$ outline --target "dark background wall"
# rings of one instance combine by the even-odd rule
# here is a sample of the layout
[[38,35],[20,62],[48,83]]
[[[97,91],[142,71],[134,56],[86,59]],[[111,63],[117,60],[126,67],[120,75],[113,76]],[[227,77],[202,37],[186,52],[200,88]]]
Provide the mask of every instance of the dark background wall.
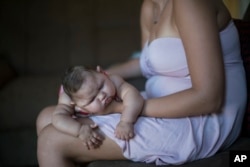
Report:
[[84,65],[94,67],[98,65],[105,67],[115,63],[123,61],[129,58],[134,51],[140,50],[140,32],[139,24],[140,8],[142,0],[0,0],[0,166],[16,166],[24,167],[33,165],[37,165],[36,152],[36,143],[37,139],[36,128],[36,119],[40,111],[45,107],[49,105],[54,105],[57,103],[58,91],[61,81],[59,76],[63,73],[68,66],[83,64]]
[[116,62],[125,60],[130,56],[132,52],[140,49],[139,15],[140,7],[142,0],[131,0],[133,1],[119,0],[0,0],[0,54],[2,59],[7,59],[15,68],[21,74],[48,74],[57,73],[70,65],[80,64],[89,65],[94,65],[99,64],[103,66],[107,66]]

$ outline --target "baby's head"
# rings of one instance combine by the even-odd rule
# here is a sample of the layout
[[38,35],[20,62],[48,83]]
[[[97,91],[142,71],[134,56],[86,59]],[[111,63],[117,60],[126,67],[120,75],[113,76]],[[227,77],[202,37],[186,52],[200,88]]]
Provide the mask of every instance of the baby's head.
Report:
[[92,75],[93,72],[95,72],[94,70],[86,68],[83,66],[75,66],[67,69],[64,74],[62,81],[63,88],[66,94],[70,97],[72,97],[72,94],[76,93],[79,90],[86,80],[86,77],[90,75]]
[[64,91],[67,95],[71,98],[72,102],[75,106],[83,111],[90,113],[99,113],[103,111],[105,107],[111,103],[111,99],[115,96],[116,92],[116,90],[115,86],[107,74],[98,67],[97,66],[97,70],[88,69],[82,66],[77,66],[67,69],[64,75],[62,83]]

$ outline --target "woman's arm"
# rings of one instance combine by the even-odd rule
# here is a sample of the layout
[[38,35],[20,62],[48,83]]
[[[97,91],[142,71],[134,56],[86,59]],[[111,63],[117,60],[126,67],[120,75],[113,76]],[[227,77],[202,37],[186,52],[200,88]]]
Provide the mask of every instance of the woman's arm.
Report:
[[139,59],[135,58],[136,59],[129,59],[127,62],[119,64],[114,65],[109,68],[105,70],[108,74],[113,74],[118,75],[125,79],[133,78],[137,77],[142,76],[139,62]]
[[173,14],[178,31],[183,43],[186,54],[192,84],[191,88],[168,96],[155,99],[151,99],[146,101],[144,106],[143,115],[157,117],[178,117],[195,116],[204,114],[208,114],[216,112],[220,112],[224,97],[225,81],[223,59],[219,36],[219,28],[218,28],[216,11],[213,2],[205,0],[193,1],[195,0],[173,0]]

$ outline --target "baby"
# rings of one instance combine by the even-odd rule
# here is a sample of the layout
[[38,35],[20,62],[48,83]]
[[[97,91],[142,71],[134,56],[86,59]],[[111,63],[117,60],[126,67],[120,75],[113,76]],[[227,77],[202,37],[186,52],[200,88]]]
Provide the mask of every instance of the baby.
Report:
[[[62,86],[59,96],[58,104],[53,114],[52,123],[56,129],[80,138],[89,149],[98,147],[103,139],[100,134],[93,130],[98,126],[81,123],[74,118],[75,115],[77,117],[95,115],[101,115],[115,113],[121,113],[120,121],[117,126],[115,132],[116,137],[123,140],[128,140],[134,137],[134,132],[133,125],[135,122],[142,109],[144,100],[137,89],[125,81],[120,77],[116,75],[107,75],[98,65],[96,70],[87,69],[82,66],[76,66],[68,69],[66,72],[63,79]],[[110,105],[114,102],[121,103],[122,108],[120,107],[112,107],[118,105]]]

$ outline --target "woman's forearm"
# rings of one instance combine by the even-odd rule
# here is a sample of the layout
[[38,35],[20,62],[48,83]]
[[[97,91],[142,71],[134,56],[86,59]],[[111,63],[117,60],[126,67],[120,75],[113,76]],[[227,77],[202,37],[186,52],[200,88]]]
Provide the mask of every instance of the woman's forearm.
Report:
[[203,93],[198,93],[192,90],[193,89],[189,89],[187,90],[167,96],[158,98],[156,98],[145,100],[143,109],[141,115],[146,116],[152,117],[169,118],[177,118],[202,115],[214,113],[218,113],[221,111],[221,107],[223,103],[223,97],[218,94],[215,98],[215,96],[204,96]]
[[141,72],[139,63],[139,59],[131,59],[124,63],[111,66],[111,67],[106,70],[107,73],[112,74],[118,75],[125,79],[127,79],[140,76],[142,75]]

